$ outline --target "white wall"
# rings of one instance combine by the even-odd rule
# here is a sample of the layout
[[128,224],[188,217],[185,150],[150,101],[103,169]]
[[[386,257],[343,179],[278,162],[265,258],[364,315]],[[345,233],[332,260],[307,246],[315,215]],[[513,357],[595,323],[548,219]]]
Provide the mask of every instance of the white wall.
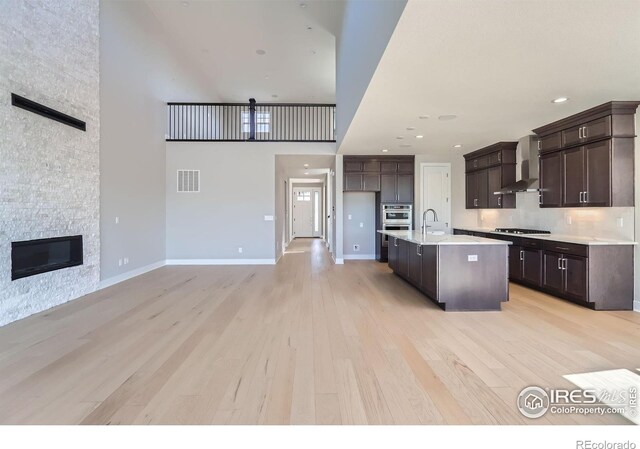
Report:
[[[180,57],[180,53],[172,48],[155,16],[144,2],[102,1],[100,19],[101,33],[101,83],[100,87],[102,136],[101,143],[101,238],[103,250],[101,260],[103,286],[162,263],[165,259],[165,163],[166,101],[211,101],[206,88],[206,84],[196,71]],[[125,257],[129,264],[118,265]]]
[[[274,263],[276,256],[276,222],[264,220],[264,215],[276,215],[276,172],[275,155],[280,154],[335,154],[335,143],[300,143],[218,142],[168,142],[166,168],[166,217],[167,231],[166,244],[168,260],[233,261],[243,260],[250,263]],[[177,169],[195,169],[201,171],[201,193],[176,193],[176,173]],[[238,247],[243,247],[243,252],[239,254]]]
[[[344,207],[343,214],[343,253],[345,259],[375,259],[375,242],[377,230],[375,226],[376,214],[375,193],[371,192],[345,192],[343,195],[343,203]],[[354,251],[354,245],[359,245],[359,251]]]
[[337,42],[336,83],[336,98],[337,102],[336,117],[336,125],[337,143],[339,147],[359,106],[365,92],[375,71],[406,4],[406,0],[371,1],[367,0],[347,0],[341,32]]
[[[0,309],[0,326],[73,299],[95,290],[98,286],[100,266],[99,213],[99,141],[100,137],[98,0],[60,2],[24,1],[4,1],[0,7]],[[82,234],[85,264],[11,281],[11,242]],[[11,105],[10,95],[13,92],[87,122],[86,133]]]

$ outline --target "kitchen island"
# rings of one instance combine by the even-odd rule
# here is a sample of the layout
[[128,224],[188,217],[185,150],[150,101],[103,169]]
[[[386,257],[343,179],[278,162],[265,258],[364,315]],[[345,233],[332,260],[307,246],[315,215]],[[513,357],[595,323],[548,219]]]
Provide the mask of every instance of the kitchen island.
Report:
[[502,302],[508,301],[509,286],[508,281],[508,247],[511,242],[465,235],[423,235],[417,231],[377,231],[389,236],[388,264],[394,273],[403,278],[440,306],[444,311],[480,311],[501,310]]

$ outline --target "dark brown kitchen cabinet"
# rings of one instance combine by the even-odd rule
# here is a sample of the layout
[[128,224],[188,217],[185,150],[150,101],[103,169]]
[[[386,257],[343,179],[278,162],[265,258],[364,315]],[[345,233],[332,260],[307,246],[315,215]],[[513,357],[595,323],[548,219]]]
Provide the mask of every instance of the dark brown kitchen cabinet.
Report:
[[544,251],[544,275],[543,286],[546,290],[564,297],[582,302],[588,302],[588,271],[587,258],[568,254]]
[[540,207],[562,207],[563,191],[562,185],[563,179],[562,152],[556,152],[547,154],[540,155],[539,162],[539,180],[541,192],[540,193]]
[[362,174],[358,173],[346,173],[344,179],[344,191],[363,191],[363,183]]
[[515,208],[515,194],[494,194],[508,184],[515,182],[516,159],[515,154],[517,142],[501,142],[465,155],[466,172],[465,201],[467,209],[502,208]]
[[408,260],[407,279],[414,285],[419,288],[421,288],[422,280],[422,256],[421,251],[424,246],[411,242],[408,246]]
[[[541,207],[629,207],[634,205],[634,159],[635,113],[640,102],[620,101],[612,101],[534,130],[540,140],[540,167]],[[557,135],[561,136],[559,144]]]
[[538,287],[542,285],[542,265],[543,251],[538,249],[524,248],[523,246],[521,255],[522,259],[522,274],[521,279],[523,283]]
[[563,196],[562,203],[564,207],[581,207],[583,202],[585,168],[584,159],[584,150],[582,146],[562,151],[562,159],[564,172],[562,177],[563,181]]
[[514,281],[521,281],[522,277],[522,261],[521,257],[522,251],[522,247],[513,244],[509,246],[508,254],[509,256],[509,280]]
[[412,203],[414,199],[414,156],[397,156],[393,157],[379,156],[345,156],[343,161],[344,173],[343,191],[352,191],[380,192],[379,199],[380,203]]

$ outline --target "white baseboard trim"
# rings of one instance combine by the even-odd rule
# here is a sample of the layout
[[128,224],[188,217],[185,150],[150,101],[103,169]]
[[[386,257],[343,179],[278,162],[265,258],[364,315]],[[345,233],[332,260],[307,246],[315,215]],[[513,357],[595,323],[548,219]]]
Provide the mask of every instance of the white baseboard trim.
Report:
[[633,309],[634,311],[639,312],[640,312],[640,300],[634,300]]
[[333,261],[335,261],[335,264],[344,264],[344,258],[337,258]]
[[163,260],[129,271],[121,274],[104,280],[101,280],[98,287],[98,290],[106,288],[125,281],[162,267],[167,263]]
[[276,265],[276,259],[167,259],[166,265]]
[[344,260],[375,260],[375,254],[352,254],[346,255],[346,254],[343,256]]

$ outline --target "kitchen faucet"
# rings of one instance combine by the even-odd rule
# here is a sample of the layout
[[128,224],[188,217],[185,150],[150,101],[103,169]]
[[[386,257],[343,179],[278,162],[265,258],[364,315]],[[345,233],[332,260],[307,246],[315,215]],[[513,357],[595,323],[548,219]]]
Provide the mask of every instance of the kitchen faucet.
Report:
[[431,226],[426,225],[426,217],[429,211],[433,212],[434,219],[433,221],[438,223],[438,219],[437,214],[435,210],[431,208],[429,208],[423,212],[422,235],[426,235],[427,233],[427,228]]

